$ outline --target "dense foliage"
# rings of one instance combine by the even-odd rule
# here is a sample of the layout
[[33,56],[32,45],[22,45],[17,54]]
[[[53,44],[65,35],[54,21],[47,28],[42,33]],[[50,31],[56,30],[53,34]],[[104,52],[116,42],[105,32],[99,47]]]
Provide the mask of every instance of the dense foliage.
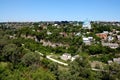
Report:
[[[33,23],[31,27],[30,26],[26,26],[19,29],[9,27],[5,27],[7,26],[1,24],[0,29],[0,80],[118,80],[120,79],[119,74],[120,76],[120,65],[116,63],[112,63],[111,65],[106,64],[108,60],[112,60],[115,57],[119,57],[120,47],[116,49],[112,49],[108,47],[103,47],[100,42],[102,40],[94,34],[99,33],[100,33],[104,31],[110,31],[114,28],[118,30],[120,28],[109,25],[105,25],[94,23],[92,23],[92,26],[93,30],[83,30],[80,22],[79,25],[75,25],[68,23],[64,22],[59,24],[57,27],[52,24],[48,24],[43,22],[44,23]],[[68,61],[68,66],[58,65],[60,64],[51,61],[46,58],[47,55],[51,55],[51,53],[54,55],[61,55],[64,53],[68,53],[72,55],[72,56],[79,55],[81,56],[77,58],[77,59],[72,62],[73,61]],[[106,65],[105,69],[101,70],[94,70],[91,66],[91,62],[94,61],[98,61],[102,62]],[[85,45],[83,42],[82,38],[83,36],[92,37],[95,39],[92,43],[92,45]],[[48,44],[56,44],[56,47],[49,45],[44,46],[42,42],[41,41],[47,42],[45,43]],[[41,56],[37,51],[43,54],[45,56]],[[75,34],[80,33],[79,36]],[[91,32],[88,35],[87,32]]]

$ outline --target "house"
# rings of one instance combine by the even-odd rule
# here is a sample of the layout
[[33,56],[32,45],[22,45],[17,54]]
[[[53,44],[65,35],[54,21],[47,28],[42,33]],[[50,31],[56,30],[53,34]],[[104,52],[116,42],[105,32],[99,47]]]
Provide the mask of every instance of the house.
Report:
[[113,60],[109,60],[108,63],[109,64],[113,63],[114,62],[120,64],[120,58],[113,58]]
[[113,29],[112,32],[115,33],[116,33],[116,29]]
[[83,43],[85,43],[85,45],[91,45],[91,41],[93,40],[93,37],[86,37],[88,38],[83,37]]
[[120,64],[120,58],[113,58],[113,61],[119,64]]
[[47,35],[51,35],[52,33],[48,31],[47,30]]
[[108,63],[109,64],[113,63],[113,61],[111,60],[109,60]]
[[71,60],[72,61],[74,61],[77,57],[78,59],[79,55],[76,55],[72,57]]
[[71,59],[71,54],[65,53],[60,57],[61,59],[66,61]]
[[79,32],[75,34],[77,35],[75,36],[80,36],[82,34]]
[[100,37],[102,39],[107,40],[107,34],[105,33],[97,33],[96,36]]
[[117,35],[117,38],[120,42],[120,35]]
[[58,33],[64,37],[67,37],[68,36],[67,33],[63,32]]
[[110,36],[108,36],[108,41],[113,41],[114,39],[114,37]]
[[57,24],[52,25],[55,26],[55,27],[59,25]]
[[31,39],[35,39],[35,36],[29,35],[28,34],[26,38]]
[[83,22],[82,28],[85,29],[91,29],[91,23],[88,21],[84,21],[86,22]]
[[117,35],[120,31],[116,31]]
[[91,42],[93,39],[93,37],[88,37],[88,38]]
[[113,35],[113,32],[109,32],[109,35]]
[[120,46],[116,43],[102,43],[103,46],[107,46],[113,49],[115,49],[119,47]]
[[93,61],[89,64],[91,64],[91,68],[99,69],[103,69],[103,65],[105,65],[101,62],[97,61]]
[[109,32],[107,31],[103,31],[104,34],[109,34]]
[[85,45],[91,45],[91,43],[89,39],[90,38],[83,38],[83,43],[85,43]]

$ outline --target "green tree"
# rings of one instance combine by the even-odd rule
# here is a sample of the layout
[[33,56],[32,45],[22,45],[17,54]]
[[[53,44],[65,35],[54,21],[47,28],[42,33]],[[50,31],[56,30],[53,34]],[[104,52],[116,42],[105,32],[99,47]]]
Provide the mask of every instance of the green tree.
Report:
[[48,67],[53,74],[57,76],[55,77],[58,77],[58,64],[53,62],[50,62],[50,64],[48,64]]
[[71,79],[69,80],[96,80],[94,76],[95,76],[94,72],[92,72],[89,62],[87,58],[88,57],[80,57],[82,58],[78,58],[70,64],[70,67],[69,72],[71,76],[70,75]]
[[37,64],[36,65],[40,63],[40,55],[36,53],[30,52],[32,53],[27,53],[23,56],[21,60],[22,62],[25,66],[29,66],[33,64]]
[[114,63],[110,65],[109,68],[109,72],[110,80],[120,80],[120,65],[118,63]]
[[97,54],[103,53],[102,52],[102,46],[98,45],[91,45],[88,49],[90,54],[94,54],[92,55]]
[[33,80],[56,80],[54,74],[50,73],[50,72],[45,70],[41,68],[37,70],[31,74]]
[[20,56],[21,53],[20,48],[19,48],[14,44],[10,44],[12,43],[5,45],[2,50],[2,58],[3,56],[5,61],[9,61],[15,63],[16,61],[17,59],[18,61],[18,57],[16,56]]

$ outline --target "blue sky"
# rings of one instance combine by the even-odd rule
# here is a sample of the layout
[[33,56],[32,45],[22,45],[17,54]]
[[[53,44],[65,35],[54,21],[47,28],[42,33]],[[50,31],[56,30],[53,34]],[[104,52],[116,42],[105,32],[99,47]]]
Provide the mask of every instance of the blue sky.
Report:
[[66,20],[71,21],[69,20],[75,21],[73,20],[81,21],[86,19],[91,20],[111,21],[120,21],[120,0],[0,0],[0,22],[7,21],[57,21]]

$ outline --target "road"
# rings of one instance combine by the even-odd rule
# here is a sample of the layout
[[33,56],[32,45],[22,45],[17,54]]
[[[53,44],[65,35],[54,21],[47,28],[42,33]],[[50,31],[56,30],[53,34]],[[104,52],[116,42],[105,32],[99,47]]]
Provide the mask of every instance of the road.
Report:
[[103,71],[101,72],[107,72],[107,70],[104,70],[92,68],[93,71],[101,71],[99,72]]
[[47,55],[46,58],[52,61],[65,66],[68,66],[68,64],[57,60],[52,58],[51,59],[51,55]]
[[[68,66],[68,64],[57,60],[53,58],[51,58],[51,55],[46,55],[46,58],[52,61],[65,66]],[[45,55],[37,51],[34,51],[40,54],[42,56],[43,56]]]

